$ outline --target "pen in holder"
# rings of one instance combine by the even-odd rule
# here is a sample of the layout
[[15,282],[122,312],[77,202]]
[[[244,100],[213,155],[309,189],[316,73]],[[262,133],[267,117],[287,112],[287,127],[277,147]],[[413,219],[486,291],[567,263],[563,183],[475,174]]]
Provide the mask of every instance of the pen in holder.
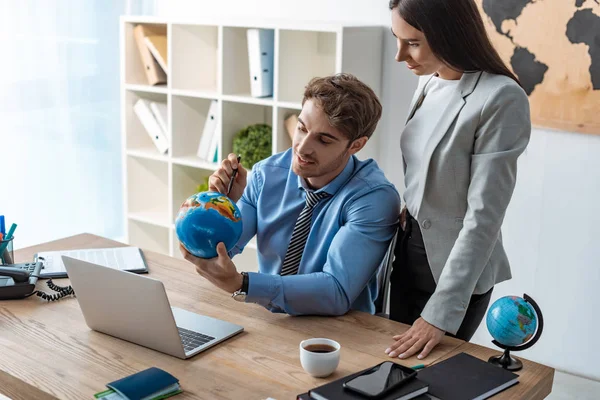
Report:
[[6,265],[14,263],[13,242],[14,236],[9,239],[0,241],[0,265]]

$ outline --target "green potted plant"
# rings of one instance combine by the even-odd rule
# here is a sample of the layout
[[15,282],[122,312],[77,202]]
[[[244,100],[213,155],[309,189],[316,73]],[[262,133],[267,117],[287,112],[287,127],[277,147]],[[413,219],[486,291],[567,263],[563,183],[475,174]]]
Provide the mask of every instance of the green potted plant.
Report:
[[199,184],[196,188],[196,193],[204,192],[208,191],[209,186],[208,182],[209,178],[209,176],[206,176],[204,179],[203,183]]
[[241,156],[241,162],[246,169],[251,169],[254,164],[272,155],[272,129],[270,125],[264,124],[253,124],[239,131],[235,136],[233,140],[233,152]]

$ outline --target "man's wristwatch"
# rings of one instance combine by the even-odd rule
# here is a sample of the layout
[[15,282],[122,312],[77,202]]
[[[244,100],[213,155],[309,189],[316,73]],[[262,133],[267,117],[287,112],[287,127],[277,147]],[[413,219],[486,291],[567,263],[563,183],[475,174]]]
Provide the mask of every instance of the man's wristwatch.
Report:
[[245,272],[240,273],[242,274],[243,280],[241,288],[236,291],[232,294],[232,296],[236,301],[245,302],[248,291],[249,281],[249,277],[247,273]]

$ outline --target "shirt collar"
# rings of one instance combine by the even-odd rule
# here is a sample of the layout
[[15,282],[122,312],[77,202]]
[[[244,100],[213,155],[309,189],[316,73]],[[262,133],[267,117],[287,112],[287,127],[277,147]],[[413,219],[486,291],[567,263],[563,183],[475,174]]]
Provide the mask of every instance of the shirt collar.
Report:
[[[325,192],[329,194],[330,196],[334,196],[341,187],[351,176],[354,170],[355,162],[355,157],[353,154],[349,159],[345,167],[339,175],[337,176],[329,183],[322,188],[315,191],[315,193]],[[298,175],[298,188],[302,190],[310,190],[304,178]]]

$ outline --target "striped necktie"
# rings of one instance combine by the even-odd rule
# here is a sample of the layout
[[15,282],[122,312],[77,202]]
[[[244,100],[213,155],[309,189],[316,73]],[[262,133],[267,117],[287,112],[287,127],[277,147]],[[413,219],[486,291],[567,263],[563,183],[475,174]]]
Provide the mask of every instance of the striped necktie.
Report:
[[319,201],[329,196],[329,194],[324,192],[317,193],[310,191],[306,191],[306,203],[304,208],[301,212],[296,222],[283,264],[281,274],[283,276],[297,274],[299,266],[310,230],[312,221],[312,215],[314,207],[318,204]]

